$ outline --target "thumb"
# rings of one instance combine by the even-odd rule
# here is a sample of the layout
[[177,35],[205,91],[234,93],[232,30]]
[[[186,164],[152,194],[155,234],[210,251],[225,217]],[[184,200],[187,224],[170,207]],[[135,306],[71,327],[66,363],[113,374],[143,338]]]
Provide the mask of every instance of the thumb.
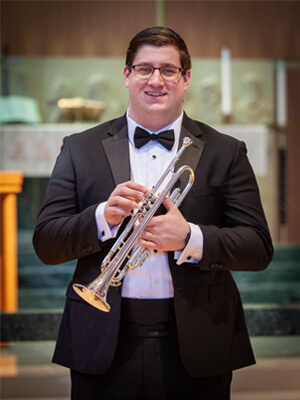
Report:
[[167,212],[171,210],[173,207],[177,207],[175,205],[170,198],[171,197],[166,197],[163,202],[162,204],[163,204],[167,211]]

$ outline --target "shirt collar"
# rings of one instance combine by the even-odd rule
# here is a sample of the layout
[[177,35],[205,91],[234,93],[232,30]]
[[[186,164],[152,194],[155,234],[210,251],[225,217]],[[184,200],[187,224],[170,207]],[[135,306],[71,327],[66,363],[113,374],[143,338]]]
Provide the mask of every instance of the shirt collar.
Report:
[[177,148],[179,140],[182,122],[183,116],[183,110],[180,116],[174,121],[170,124],[164,127],[156,132],[153,132],[134,121],[129,115],[128,109],[126,113],[126,114],[128,129],[128,138],[132,145],[134,145],[134,139],[133,141],[135,129],[138,126],[144,129],[150,133],[158,134],[162,131],[172,129],[174,130],[175,140],[175,148]]

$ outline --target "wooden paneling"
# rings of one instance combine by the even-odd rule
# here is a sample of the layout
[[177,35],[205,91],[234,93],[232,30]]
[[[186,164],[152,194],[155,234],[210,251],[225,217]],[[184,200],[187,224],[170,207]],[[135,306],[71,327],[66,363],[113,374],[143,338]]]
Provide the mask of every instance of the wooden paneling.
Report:
[[[156,0],[114,1],[11,1],[3,0],[1,4],[1,44],[8,44],[11,55],[40,56],[124,56],[128,42],[135,33],[144,28],[156,24]],[[166,25],[178,31],[186,41],[193,57],[219,57],[221,46],[230,45],[233,57],[245,58],[271,58],[300,59],[300,26],[299,22],[300,8],[300,1],[195,1],[165,0]]]
[[151,1],[1,1],[1,32],[1,45],[8,44],[10,55],[43,56],[125,56],[126,49],[129,41],[137,32],[147,26],[154,25],[155,15],[155,3]]
[[167,19],[169,26],[182,33],[193,57],[219,57],[222,45],[230,46],[233,57],[242,58],[300,58],[300,26],[299,22],[300,10],[300,1],[243,1],[173,1],[167,2]]

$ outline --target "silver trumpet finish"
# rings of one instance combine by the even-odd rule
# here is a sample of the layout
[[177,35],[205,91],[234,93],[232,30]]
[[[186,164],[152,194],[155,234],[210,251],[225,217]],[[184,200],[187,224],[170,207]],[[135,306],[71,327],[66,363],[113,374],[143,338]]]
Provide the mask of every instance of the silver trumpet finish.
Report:
[[[73,284],[73,288],[78,295],[91,305],[105,312],[109,312],[111,308],[106,300],[108,290],[110,286],[118,286],[122,284],[122,280],[125,276],[129,269],[135,269],[141,266],[151,252],[137,244],[140,235],[148,223],[154,215],[177,181],[184,172],[189,172],[189,180],[182,193],[177,187],[170,196],[171,201],[178,207],[182,202],[191,188],[194,182],[194,172],[189,166],[185,165],[180,168],[173,174],[173,168],[185,149],[192,144],[192,140],[185,136],[181,147],[159,180],[150,192],[149,191],[139,208],[136,212],[132,214],[129,222],[122,233],[103,260],[101,266],[101,272],[96,279],[86,286],[78,283]],[[155,195],[169,173],[173,175],[162,191],[159,196]]]

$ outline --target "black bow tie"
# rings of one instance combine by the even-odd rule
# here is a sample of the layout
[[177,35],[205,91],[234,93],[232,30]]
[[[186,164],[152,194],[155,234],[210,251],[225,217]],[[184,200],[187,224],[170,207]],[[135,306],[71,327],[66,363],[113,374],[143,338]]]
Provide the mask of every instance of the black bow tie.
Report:
[[139,127],[136,127],[134,135],[134,139],[135,147],[139,149],[151,140],[155,140],[162,144],[166,149],[171,150],[174,144],[174,132],[173,130],[169,130],[161,132],[158,134],[151,134],[149,133],[145,130]]

